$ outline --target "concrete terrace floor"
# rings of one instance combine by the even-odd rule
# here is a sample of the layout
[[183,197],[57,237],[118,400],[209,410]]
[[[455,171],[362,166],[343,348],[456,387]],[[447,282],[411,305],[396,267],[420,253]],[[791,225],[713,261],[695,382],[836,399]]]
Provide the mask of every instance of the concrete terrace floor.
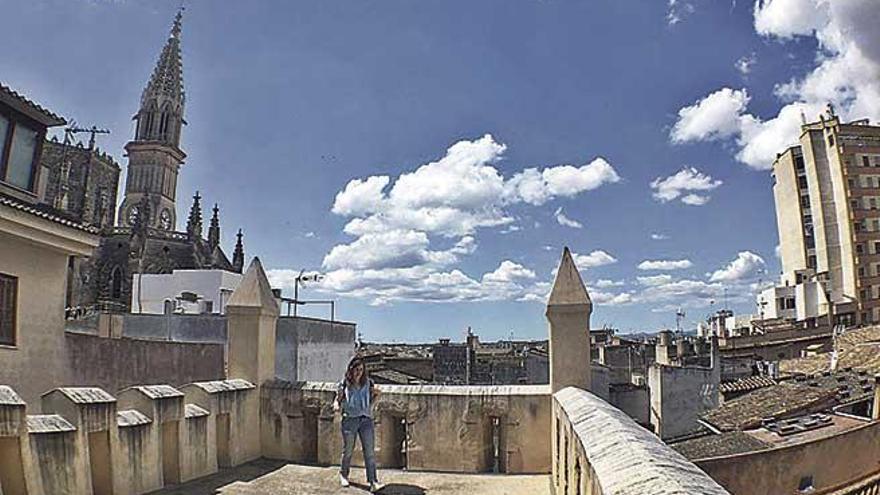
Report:
[[[259,460],[184,484],[154,492],[150,495],[278,495],[297,494],[320,495],[360,495],[368,493],[363,468],[352,468],[352,487],[340,488],[338,477],[338,467],[320,467],[299,465],[267,460]],[[418,472],[381,469],[378,475],[385,487],[377,493],[385,495],[550,495],[549,475],[494,475]]]

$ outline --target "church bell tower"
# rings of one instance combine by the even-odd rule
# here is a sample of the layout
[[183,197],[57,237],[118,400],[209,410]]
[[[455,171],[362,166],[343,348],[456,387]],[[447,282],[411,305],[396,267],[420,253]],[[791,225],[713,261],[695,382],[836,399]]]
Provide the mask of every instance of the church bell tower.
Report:
[[176,224],[176,188],[179,169],[187,155],[179,148],[181,128],[185,124],[184,115],[185,95],[183,86],[180,42],[182,10],[176,15],[171,32],[148,83],[142,94],[139,111],[134,117],[136,123],[134,139],[125,145],[128,158],[125,193],[119,212],[118,224],[127,227],[138,225],[161,230],[174,231]]

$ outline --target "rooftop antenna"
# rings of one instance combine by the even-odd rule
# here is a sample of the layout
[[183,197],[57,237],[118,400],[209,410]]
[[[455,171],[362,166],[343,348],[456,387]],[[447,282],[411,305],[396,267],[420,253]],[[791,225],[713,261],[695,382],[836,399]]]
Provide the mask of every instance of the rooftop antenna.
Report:
[[93,125],[90,128],[78,127],[75,121],[72,121],[70,126],[64,129],[65,136],[64,141],[65,145],[69,145],[72,141],[73,135],[81,133],[90,133],[89,150],[93,150],[95,147],[95,139],[97,134],[110,134],[110,130],[99,128]]
[[676,312],[676,332],[679,337],[682,333],[681,325],[686,315],[686,314],[680,306]]

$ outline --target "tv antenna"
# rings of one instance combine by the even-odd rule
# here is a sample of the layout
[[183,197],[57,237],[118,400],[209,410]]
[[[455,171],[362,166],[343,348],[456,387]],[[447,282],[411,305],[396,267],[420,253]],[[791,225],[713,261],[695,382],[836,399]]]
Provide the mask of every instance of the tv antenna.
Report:
[[682,330],[681,325],[686,315],[686,314],[680,306],[676,312],[676,331],[678,335],[682,335]]
[[101,128],[98,128],[94,125],[89,128],[79,127],[74,120],[72,121],[70,126],[64,129],[65,136],[64,138],[64,142],[67,146],[72,143],[72,139],[75,134],[84,133],[89,133],[90,136],[88,149],[93,150],[95,147],[96,134],[110,134],[109,130]]

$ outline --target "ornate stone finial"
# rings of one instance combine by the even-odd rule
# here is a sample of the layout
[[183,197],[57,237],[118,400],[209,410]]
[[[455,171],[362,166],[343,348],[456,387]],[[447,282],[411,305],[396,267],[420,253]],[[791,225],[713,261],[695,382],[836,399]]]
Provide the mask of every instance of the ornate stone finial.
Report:
[[171,38],[178,39],[180,38],[182,23],[182,18],[185,7],[181,6],[177,13],[172,27],[171,34]]
[[213,214],[210,223],[208,234],[209,247],[213,250],[219,245],[220,241],[219,206],[215,203],[213,210]]
[[187,225],[187,233],[191,239],[201,239],[202,231],[202,214],[200,202],[201,196],[197,190],[193,197],[193,203],[189,215]]
[[233,255],[233,266],[236,272],[241,273],[243,269],[244,261],[244,252],[242,238],[243,236],[241,228],[236,235],[237,239]]

